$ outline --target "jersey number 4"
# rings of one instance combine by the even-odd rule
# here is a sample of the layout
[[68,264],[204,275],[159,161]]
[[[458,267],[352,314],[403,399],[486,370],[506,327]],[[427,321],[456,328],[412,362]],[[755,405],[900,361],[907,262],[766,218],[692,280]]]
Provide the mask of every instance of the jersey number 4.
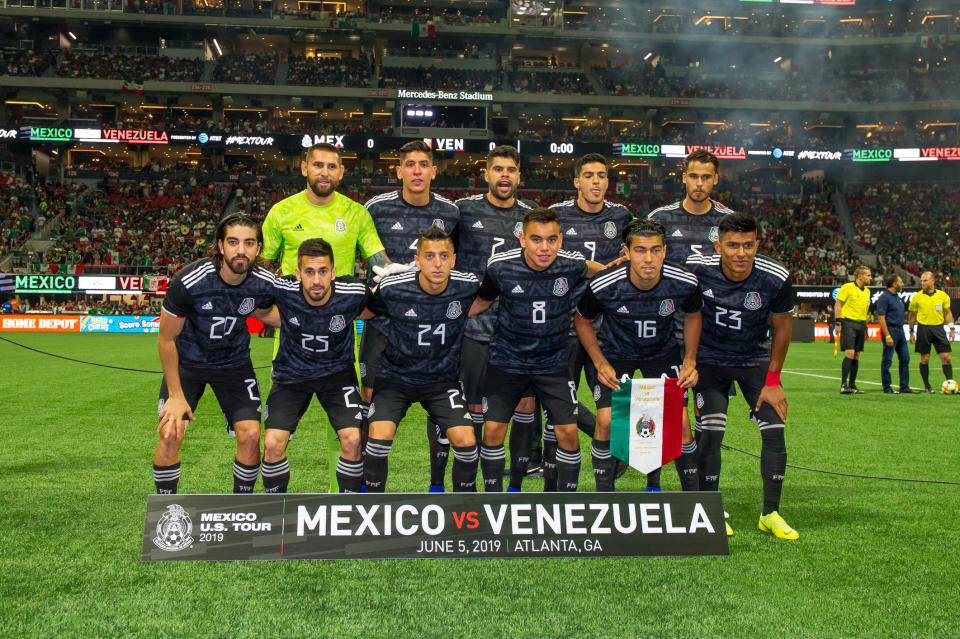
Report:
[[440,336],[440,344],[445,346],[445,324],[440,324],[433,328],[429,325],[418,325],[419,330],[418,335],[418,345],[423,346],[431,346],[430,338],[429,335],[431,334]]

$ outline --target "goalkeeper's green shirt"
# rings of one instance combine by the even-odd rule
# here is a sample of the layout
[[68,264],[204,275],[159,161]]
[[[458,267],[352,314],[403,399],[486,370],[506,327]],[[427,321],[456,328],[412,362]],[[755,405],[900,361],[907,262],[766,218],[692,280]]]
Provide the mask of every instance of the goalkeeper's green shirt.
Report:
[[297,264],[297,251],[304,240],[320,237],[330,243],[334,252],[334,263],[338,276],[354,275],[355,254],[358,247],[366,259],[384,249],[375,228],[371,215],[365,207],[338,192],[330,204],[321,206],[312,204],[308,199],[305,190],[277,202],[270,210],[262,225],[264,240],[261,256],[269,260],[280,260],[283,275],[293,274]]

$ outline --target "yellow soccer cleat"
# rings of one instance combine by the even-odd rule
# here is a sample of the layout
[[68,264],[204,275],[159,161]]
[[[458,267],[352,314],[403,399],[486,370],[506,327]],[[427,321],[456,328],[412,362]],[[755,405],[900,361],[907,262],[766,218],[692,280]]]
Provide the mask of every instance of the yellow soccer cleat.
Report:
[[725,525],[726,533],[728,537],[732,537],[734,534],[734,532],[728,521],[730,515],[724,510]]
[[759,520],[758,527],[761,531],[771,533],[781,539],[793,540],[799,538],[799,533],[787,524],[776,510],[766,515],[761,515]]

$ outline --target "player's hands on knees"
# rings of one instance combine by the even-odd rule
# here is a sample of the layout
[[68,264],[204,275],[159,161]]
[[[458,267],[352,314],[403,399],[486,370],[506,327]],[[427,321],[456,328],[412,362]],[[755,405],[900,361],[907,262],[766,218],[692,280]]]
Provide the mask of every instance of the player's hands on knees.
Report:
[[614,390],[620,390],[620,385],[615,370],[607,360],[597,365],[598,379],[599,381],[606,386]]
[[685,361],[680,368],[678,375],[678,384],[680,388],[687,389],[692,388],[698,383],[698,372],[693,364]]
[[764,386],[761,391],[756,405],[753,411],[758,411],[763,403],[767,403],[771,405],[780,418],[785,421],[787,416],[787,401],[782,386],[778,385],[774,386]]
[[177,437],[182,438],[188,421],[193,421],[195,418],[189,405],[184,398],[174,398],[170,397],[164,404],[163,408],[159,414],[159,425],[156,432],[160,433],[165,428],[173,428]]

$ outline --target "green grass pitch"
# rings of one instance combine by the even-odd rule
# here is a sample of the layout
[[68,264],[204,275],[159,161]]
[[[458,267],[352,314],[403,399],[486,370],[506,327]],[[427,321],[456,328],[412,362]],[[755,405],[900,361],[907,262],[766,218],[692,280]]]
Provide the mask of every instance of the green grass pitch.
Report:
[[[799,541],[783,542],[757,531],[761,487],[758,460],[728,449],[723,455],[723,497],[735,532],[727,558],[679,558],[183,563],[144,564],[139,561],[146,495],[154,491],[150,467],[154,446],[158,375],[98,368],[44,356],[0,341],[0,391],[6,414],[0,469],[0,635],[11,637],[189,636],[474,637],[764,637],[951,637],[960,635],[960,554],[955,551],[960,511],[960,485],[897,482],[843,477],[788,468],[781,513],[801,534]],[[840,365],[828,344],[792,344],[783,379],[790,406],[787,434],[789,463],[842,472],[960,482],[957,414],[960,396],[886,396],[879,388],[879,346],[871,342],[863,356],[859,384],[868,394],[844,397],[838,394]],[[235,447],[209,390],[189,428],[183,452],[182,492],[224,492],[232,489],[230,464]],[[4,334],[34,348],[101,363],[158,370],[155,336]],[[326,419],[314,405],[288,451],[293,473],[291,490],[309,492],[327,486]],[[391,459],[390,491],[423,491],[428,483],[424,415],[416,406],[401,426]],[[758,453],[760,440],[740,397],[733,403],[725,443]],[[273,341],[253,339],[254,365],[267,365]],[[642,490],[644,480],[633,471],[617,484],[620,490]],[[672,464],[662,473],[665,490],[679,488]],[[589,455],[585,454],[580,488],[592,489]],[[932,366],[932,377],[940,383],[940,367]],[[541,480],[528,480],[529,489],[540,489]],[[270,382],[260,370],[264,395]]]

